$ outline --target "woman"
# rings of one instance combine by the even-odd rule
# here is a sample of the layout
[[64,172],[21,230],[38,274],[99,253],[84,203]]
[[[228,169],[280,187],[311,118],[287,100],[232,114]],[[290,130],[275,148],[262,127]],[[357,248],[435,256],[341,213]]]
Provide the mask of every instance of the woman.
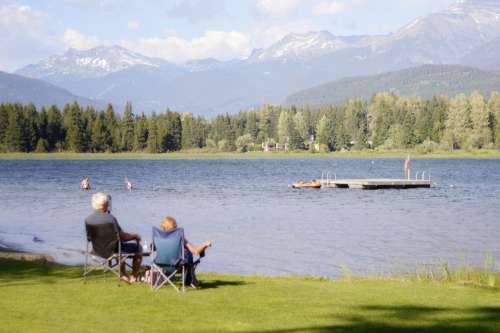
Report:
[[[195,274],[195,266],[193,262],[193,255],[196,254],[203,258],[204,253],[207,248],[212,246],[212,242],[208,241],[205,242],[199,246],[195,246],[190,243],[187,239],[184,239],[185,249],[188,251],[185,251],[185,257],[188,261],[188,265],[187,270],[186,279],[185,283],[195,288],[198,283]],[[160,225],[160,229],[164,231],[171,231],[177,228],[177,224],[175,218],[168,216],[162,220]]]
[[83,190],[89,190],[90,188],[90,180],[89,176],[85,176],[81,182],[80,187]]

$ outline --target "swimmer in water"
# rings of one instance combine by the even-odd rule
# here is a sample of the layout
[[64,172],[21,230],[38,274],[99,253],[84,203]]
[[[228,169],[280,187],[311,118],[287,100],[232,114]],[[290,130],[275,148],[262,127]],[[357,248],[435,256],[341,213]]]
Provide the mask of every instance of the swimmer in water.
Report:
[[80,187],[83,190],[89,190],[90,188],[90,180],[89,176],[85,176],[81,182]]
[[131,191],[133,187],[131,182],[129,181],[127,177],[124,178],[124,179],[126,187],[127,190]]

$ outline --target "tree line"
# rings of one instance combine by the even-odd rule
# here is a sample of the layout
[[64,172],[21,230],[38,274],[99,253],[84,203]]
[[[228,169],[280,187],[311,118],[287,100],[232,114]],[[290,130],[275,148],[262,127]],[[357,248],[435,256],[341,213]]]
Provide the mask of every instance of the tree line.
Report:
[[500,148],[500,93],[493,93],[486,98],[477,91],[468,96],[460,94],[452,98],[437,96],[427,100],[416,97],[403,97],[388,93],[377,94],[368,101],[353,99],[340,106],[304,107],[288,107],[269,105],[231,115],[219,115],[210,119],[167,110],[158,114],[134,114],[131,103],[127,103],[122,115],[115,112],[111,104],[104,110],[97,110],[92,107],[82,107],[76,103],[65,105],[62,110],[55,106],[37,110],[33,104],[24,105],[16,103],[0,104],[0,152],[43,152],[62,151],[85,152],[143,152],[158,153],[201,148],[214,151],[241,151],[262,150],[262,143],[271,144],[281,143],[291,150],[317,150],[332,151],[358,149],[403,149],[416,148],[428,150],[438,149],[469,149]]

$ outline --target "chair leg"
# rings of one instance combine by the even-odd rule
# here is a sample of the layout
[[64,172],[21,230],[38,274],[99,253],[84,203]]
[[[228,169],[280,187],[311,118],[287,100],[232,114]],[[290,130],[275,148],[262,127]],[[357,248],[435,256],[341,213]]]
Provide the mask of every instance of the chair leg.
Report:
[[85,255],[84,272],[83,276],[84,278],[84,283],[88,282],[87,281],[87,275],[88,259],[88,254],[89,246],[87,241],[87,246]]
[[183,265],[182,268],[182,291],[185,292],[185,265]]

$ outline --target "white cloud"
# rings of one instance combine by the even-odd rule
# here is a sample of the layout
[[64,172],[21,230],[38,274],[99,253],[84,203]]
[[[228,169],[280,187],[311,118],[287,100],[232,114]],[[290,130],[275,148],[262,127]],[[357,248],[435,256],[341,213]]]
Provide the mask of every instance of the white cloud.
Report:
[[135,20],[134,20],[127,22],[127,28],[132,31],[138,30],[140,27],[140,22]]
[[225,60],[244,57],[248,55],[251,49],[251,44],[248,36],[239,32],[231,31],[206,31],[202,36],[193,38],[189,40],[174,36],[142,38],[138,40],[130,40],[122,41],[120,45],[148,56],[164,58],[173,62],[180,63],[188,60],[212,57],[218,59]]
[[333,15],[350,10],[357,6],[364,4],[366,0],[349,0],[351,1],[343,0],[334,0],[332,1],[322,1],[318,3],[314,6],[312,10],[313,14],[318,15]]
[[169,16],[185,19],[192,23],[196,23],[225,13],[226,4],[226,0],[178,0],[167,12]]
[[27,63],[38,60],[41,57],[51,55],[57,48],[57,41],[46,31],[46,25],[47,15],[43,12],[34,10],[29,6],[24,5],[8,4],[0,7],[0,68],[4,70],[11,70]]
[[66,29],[61,39],[62,45],[63,43],[64,48],[72,48],[82,50],[88,49],[102,44],[98,38],[91,36],[87,36],[74,29]]
[[267,16],[276,17],[285,17],[297,10],[300,5],[305,1],[303,0],[257,0],[256,5],[259,12]]

